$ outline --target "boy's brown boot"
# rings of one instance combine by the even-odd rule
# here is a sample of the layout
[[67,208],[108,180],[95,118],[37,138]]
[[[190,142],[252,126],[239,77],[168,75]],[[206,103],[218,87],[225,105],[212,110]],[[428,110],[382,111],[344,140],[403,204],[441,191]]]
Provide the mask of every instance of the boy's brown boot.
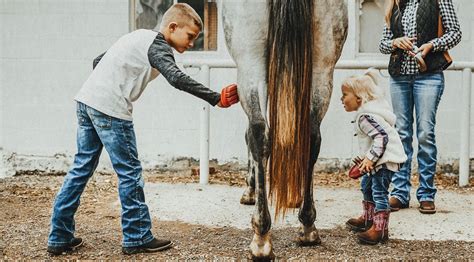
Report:
[[379,211],[374,214],[373,224],[369,230],[357,234],[358,239],[361,243],[366,244],[374,245],[378,243],[382,243],[388,241],[388,227],[390,211]]
[[71,239],[69,243],[65,245],[61,246],[49,246],[47,247],[47,251],[50,255],[55,256],[61,255],[67,252],[75,250],[84,244],[82,238],[75,238]]
[[153,238],[153,240],[145,244],[139,246],[131,247],[122,247],[122,250],[123,254],[130,255],[140,253],[148,253],[162,251],[171,248],[173,244],[170,240]]
[[372,226],[375,204],[371,202],[367,201],[363,200],[365,201],[362,201],[363,209],[363,214],[360,216],[356,218],[352,218],[347,221],[346,224],[349,229],[356,232],[362,232],[367,230]]

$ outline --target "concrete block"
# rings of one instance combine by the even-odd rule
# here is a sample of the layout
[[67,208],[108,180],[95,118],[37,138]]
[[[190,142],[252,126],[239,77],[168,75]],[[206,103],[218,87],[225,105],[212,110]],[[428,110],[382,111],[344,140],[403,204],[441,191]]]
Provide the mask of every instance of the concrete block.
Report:
[[0,3],[0,14],[35,14],[39,13],[39,4],[40,0],[1,0]]
[[84,17],[85,35],[87,36],[102,37],[106,36],[111,37],[119,37],[129,32],[128,13],[118,14],[102,14],[90,13]]
[[24,37],[32,36],[35,37],[39,36],[42,28],[39,28],[40,21],[38,15],[32,14],[26,14],[22,13],[18,14],[14,13],[9,13],[7,14],[1,14],[2,30],[2,37],[8,38],[13,36]]
[[0,147],[0,179],[3,178],[10,177],[14,175],[15,175],[15,168],[13,164],[13,161],[11,161],[11,154],[8,152],[7,152]]
[[30,36],[15,36],[13,35],[9,37],[3,37],[0,39],[0,43],[2,47],[1,50],[0,57],[6,59],[37,59],[41,57],[41,54],[38,49],[39,37],[34,35]]
[[66,60],[73,61],[75,60],[84,59],[86,50],[83,46],[86,46],[86,39],[79,37],[64,36],[62,37],[58,37],[40,38],[40,44],[41,56],[43,59],[54,60]]
[[129,1],[127,0],[103,0],[99,1],[93,0],[81,0],[84,2],[85,12],[93,14],[128,14],[129,5]]
[[85,31],[80,25],[75,27],[71,26],[73,25],[72,21],[79,20],[77,17],[79,15],[73,15],[66,13],[41,13],[39,17],[40,30],[41,34],[40,33],[41,38],[60,37],[66,37],[71,36],[78,32]]
[[83,0],[68,0],[64,1],[50,0],[40,0],[39,3],[39,9],[40,13],[45,14],[69,14],[73,15],[80,14],[84,13],[86,11],[85,6],[85,4]]

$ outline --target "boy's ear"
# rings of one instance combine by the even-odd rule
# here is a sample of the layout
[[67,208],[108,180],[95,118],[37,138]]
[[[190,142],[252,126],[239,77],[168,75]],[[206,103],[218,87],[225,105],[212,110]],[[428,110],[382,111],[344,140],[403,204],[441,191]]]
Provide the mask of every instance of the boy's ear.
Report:
[[170,24],[169,22],[168,29],[171,31],[169,32],[173,32],[177,29],[178,25],[176,22],[171,22]]

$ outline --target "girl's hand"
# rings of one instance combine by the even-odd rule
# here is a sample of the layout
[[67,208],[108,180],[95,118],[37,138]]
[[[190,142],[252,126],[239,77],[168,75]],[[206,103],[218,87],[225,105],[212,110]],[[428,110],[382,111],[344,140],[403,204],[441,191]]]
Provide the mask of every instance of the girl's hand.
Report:
[[373,168],[374,163],[366,157],[365,157],[359,165],[359,169],[363,172],[367,173],[373,170],[374,166]]
[[359,166],[361,163],[363,159],[358,156],[357,156],[353,159],[352,160],[353,165],[355,165]]
[[392,43],[393,47],[401,49],[408,51],[412,51],[413,49],[413,41],[417,40],[416,39],[416,37],[411,37],[411,38],[404,36],[405,37],[401,37],[394,39]]

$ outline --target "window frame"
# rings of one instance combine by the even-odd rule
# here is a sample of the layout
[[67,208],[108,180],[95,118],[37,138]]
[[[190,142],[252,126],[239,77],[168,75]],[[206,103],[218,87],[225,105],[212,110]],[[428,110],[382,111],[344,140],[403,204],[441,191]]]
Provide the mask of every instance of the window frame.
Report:
[[[221,57],[225,50],[226,50],[225,45],[225,40],[223,37],[223,32],[221,20],[221,14],[220,1],[212,0],[201,0],[204,2],[215,2],[217,9],[217,39],[216,46],[217,44],[216,50],[200,50],[198,51],[190,50],[180,55],[184,60],[190,57],[195,58],[196,56],[205,59]],[[136,25],[136,5],[139,0],[129,0],[129,12],[128,16],[129,20],[129,32],[137,30]],[[179,0],[173,0],[174,5]]]
[[[363,14],[362,7],[365,0],[356,0],[352,2],[355,4],[352,7],[352,13],[354,17],[355,30],[355,34],[354,49],[355,58],[370,59],[375,59],[379,60],[386,59],[386,55],[383,54],[378,51],[374,52],[360,52],[361,31],[362,32],[360,19]],[[379,36],[375,39],[379,42],[382,35],[382,30],[376,35]],[[381,0],[385,5],[388,0]],[[382,13],[384,10],[382,7]]]

